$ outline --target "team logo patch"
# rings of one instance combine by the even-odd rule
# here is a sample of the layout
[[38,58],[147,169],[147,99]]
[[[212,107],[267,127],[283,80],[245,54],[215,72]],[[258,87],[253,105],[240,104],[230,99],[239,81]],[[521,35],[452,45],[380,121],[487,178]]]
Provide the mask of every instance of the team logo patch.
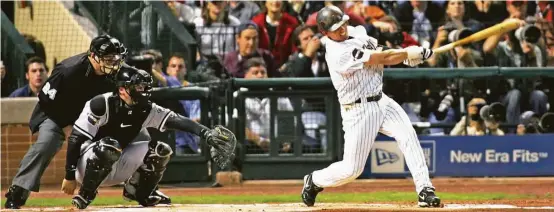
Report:
[[361,52],[359,49],[355,49],[352,51],[352,55],[354,59],[354,60],[358,60],[362,58],[364,54],[362,50]]
[[88,118],[87,118],[89,123],[93,125],[97,125],[100,118],[91,113],[88,114]]

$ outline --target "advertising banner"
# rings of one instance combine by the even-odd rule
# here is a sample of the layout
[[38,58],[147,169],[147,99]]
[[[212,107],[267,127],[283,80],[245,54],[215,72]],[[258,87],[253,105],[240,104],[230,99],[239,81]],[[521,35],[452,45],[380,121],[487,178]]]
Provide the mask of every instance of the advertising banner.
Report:
[[[554,176],[554,135],[534,135],[522,136],[511,135],[507,136],[453,136],[419,137],[430,175],[435,176]],[[410,172],[405,162],[405,157],[394,139],[386,137],[378,137],[368,158],[365,169],[361,177],[394,177],[409,176]]]

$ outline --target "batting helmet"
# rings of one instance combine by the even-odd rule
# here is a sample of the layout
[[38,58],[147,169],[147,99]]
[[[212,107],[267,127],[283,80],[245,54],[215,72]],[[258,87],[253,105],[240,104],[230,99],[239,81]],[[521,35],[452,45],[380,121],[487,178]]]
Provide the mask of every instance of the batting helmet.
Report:
[[325,7],[318,11],[316,19],[318,27],[320,31],[331,32],[336,30],[341,26],[347,21],[349,20],[349,16],[345,14],[337,7],[333,5],[332,5]]

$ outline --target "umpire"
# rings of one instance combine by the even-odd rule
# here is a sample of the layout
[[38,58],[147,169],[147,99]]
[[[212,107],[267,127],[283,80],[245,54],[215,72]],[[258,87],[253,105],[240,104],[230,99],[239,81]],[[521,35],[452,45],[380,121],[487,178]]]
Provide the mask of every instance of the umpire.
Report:
[[34,110],[29,125],[33,133],[39,132],[37,140],[30,148],[22,160],[18,171],[6,195],[5,207],[11,209],[18,209],[24,205],[31,191],[39,192],[40,179],[52,159],[61,147],[65,139],[63,128],[73,124],[78,117],[86,102],[96,95],[112,91],[114,86],[113,77],[122,65],[127,52],[126,47],[116,39],[108,35],[101,35],[92,40],[88,52],[79,54],[66,59],[57,64],[53,70],[51,75],[43,86],[38,95],[39,101]]

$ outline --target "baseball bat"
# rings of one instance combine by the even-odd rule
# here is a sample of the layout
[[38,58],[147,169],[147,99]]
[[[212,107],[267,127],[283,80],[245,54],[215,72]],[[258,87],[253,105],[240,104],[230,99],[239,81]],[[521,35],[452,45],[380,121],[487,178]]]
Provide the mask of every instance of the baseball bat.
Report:
[[520,20],[512,19],[513,20],[508,20],[485,29],[475,33],[467,37],[457,41],[442,46],[433,50],[434,53],[442,53],[450,50],[457,46],[459,46],[474,42],[476,42],[497,34],[505,33],[518,28],[520,24]]

